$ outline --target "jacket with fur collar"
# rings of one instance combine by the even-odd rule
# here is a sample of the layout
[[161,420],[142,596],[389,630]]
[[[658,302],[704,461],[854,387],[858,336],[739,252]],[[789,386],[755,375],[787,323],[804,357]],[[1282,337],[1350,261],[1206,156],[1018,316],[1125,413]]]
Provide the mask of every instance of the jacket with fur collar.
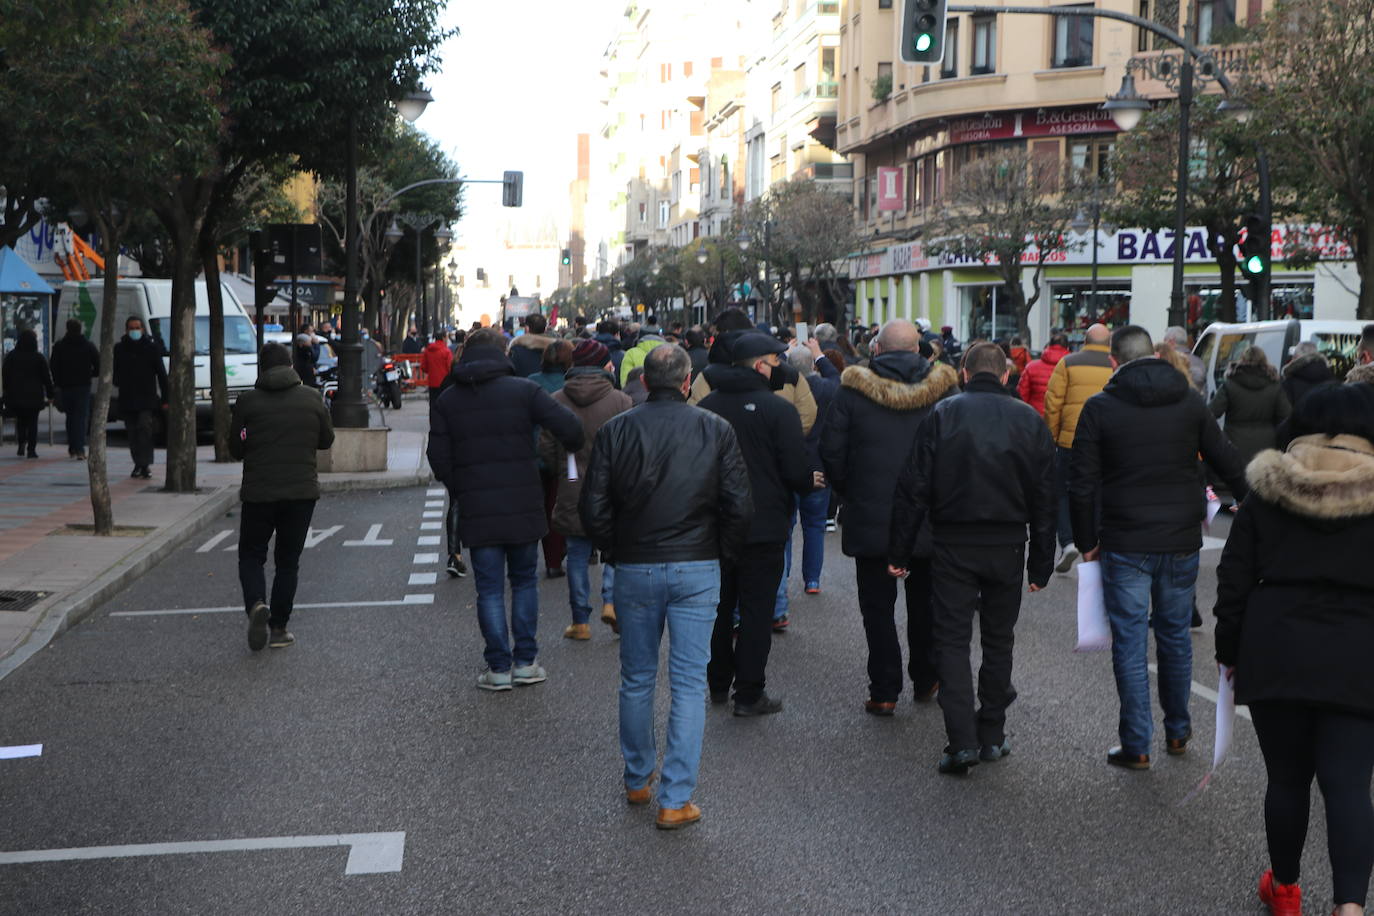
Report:
[[1216,648],[1219,662],[1236,666],[1237,702],[1298,701],[1374,715],[1374,600],[1374,565],[1369,562],[1369,545],[1374,543],[1374,445],[1360,437],[1315,435],[1295,439],[1286,452],[1268,450],[1257,456],[1246,471],[1252,488],[1235,519],[1218,570]]

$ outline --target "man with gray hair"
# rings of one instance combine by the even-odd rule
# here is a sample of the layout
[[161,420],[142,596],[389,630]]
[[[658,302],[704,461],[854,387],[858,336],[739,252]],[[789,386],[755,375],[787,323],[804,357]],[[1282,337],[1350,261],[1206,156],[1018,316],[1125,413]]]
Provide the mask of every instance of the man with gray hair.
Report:
[[1172,326],[1166,330],[1164,338],[1165,342],[1172,346],[1176,352],[1184,356],[1189,362],[1189,377],[1193,388],[1200,392],[1206,392],[1206,366],[1203,360],[1194,353],[1189,345],[1187,331],[1181,326]]
[[1070,495],[1074,539],[1086,562],[1100,561],[1106,608],[1113,635],[1112,660],[1120,702],[1119,745],[1108,752],[1107,763],[1139,771],[1149,768],[1153,725],[1147,667],[1148,634],[1152,620],[1157,650],[1160,705],[1163,709],[1167,753],[1184,755],[1191,733],[1189,702],[1193,669],[1190,628],[1206,504],[1198,463],[1199,452],[1241,500],[1246,492],[1244,467],[1202,398],[1170,363],[1156,357],[1149,333],[1137,326],[1125,326],[1112,332],[1110,358],[1116,371],[1101,393],[1088,400],[1079,417],[1071,458]]
[[822,351],[834,349],[838,349],[838,329],[832,324],[827,322],[816,325],[814,329],[814,337],[817,341]]
[[705,717],[706,672],[721,588],[721,562],[739,556],[753,513],[749,476],[732,427],[725,419],[686,404],[691,365],[689,355],[677,345],[663,344],[645,355],[643,380],[649,391],[647,403],[607,420],[596,436],[579,500],[579,515],[588,538],[616,568],[615,596],[620,635],[621,682],[619,692],[620,737],[626,802],[635,806],[649,803],[655,766],[654,697],[662,634],[666,623],[670,641],[668,676],[671,698],[659,793],[658,828],[675,829],[699,821],[702,811],[690,801],[697,782]]

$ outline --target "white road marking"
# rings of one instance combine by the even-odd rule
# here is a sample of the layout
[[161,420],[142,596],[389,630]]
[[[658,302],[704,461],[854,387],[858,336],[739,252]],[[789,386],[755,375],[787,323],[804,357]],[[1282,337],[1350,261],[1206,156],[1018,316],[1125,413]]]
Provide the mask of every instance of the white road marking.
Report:
[[438,546],[441,541],[441,536],[421,536],[417,538],[417,546],[422,547],[427,547]]
[[367,533],[363,539],[346,541],[342,545],[346,547],[375,546],[391,546],[394,542],[390,539],[378,539],[383,526],[380,524],[373,524],[369,528]]
[[405,832],[377,832],[352,834],[276,837],[87,847],[0,852],[0,865],[185,854],[348,846],[350,850],[344,874],[348,876],[401,871],[404,852]]
[[422,513],[422,518],[429,519],[439,519],[444,517],[444,512],[440,510],[429,510]]
[[422,530],[443,530],[443,523],[436,521],[426,521],[421,523],[420,528]]
[[[1207,700],[1215,705],[1219,699],[1217,692],[1196,681],[1191,681],[1191,692]],[[1252,720],[1248,707],[1237,705],[1236,710],[1237,715],[1248,720]],[[1148,670],[1153,674],[1158,675],[1157,664],[1148,664]]]
[[[381,607],[434,604],[433,594],[407,594],[402,599],[394,600],[321,602],[317,603],[298,603],[294,605],[295,609],[320,609]],[[113,612],[109,616],[132,617],[147,616],[192,615],[236,612],[243,613],[243,606],[234,606]]]
[[0,747],[0,759],[14,759],[41,756],[43,744],[39,744],[12,746]]
[[417,572],[410,574],[408,584],[410,586],[435,585],[437,581],[438,574],[433,572]]
[[336,525],[326,529],[319,529],[309,528],[304,547],[308,548],[313,548],[326,539],[335,534],[342,529],[343,525]]
[[445,509],[445,502],[442,500],[433,500],[431,501],[427,501],[423,504],[425,509]]
[[233,534],[232,529],[222,531],[212,537],[196,550],[197,553],[207,553],[211,551],[220,543]]
[[446,490],[443,488],[432,488],[426,490],[426,497],[442,497],[446,495]]
[[416,565],[422,565],[438,563],[440,559],[439,553],[415,553],[412,561]]

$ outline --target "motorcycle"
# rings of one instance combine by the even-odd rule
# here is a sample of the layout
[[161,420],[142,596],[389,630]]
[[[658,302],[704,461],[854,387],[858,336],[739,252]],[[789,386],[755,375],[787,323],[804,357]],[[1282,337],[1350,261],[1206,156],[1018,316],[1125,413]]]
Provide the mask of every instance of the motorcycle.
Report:
[[390,359],[385,359],[373,375],[373,391],[379,403],[384,407],[389,406],[393,409],[402,409],[402,400],[400,382],[400,371],[394,361]]

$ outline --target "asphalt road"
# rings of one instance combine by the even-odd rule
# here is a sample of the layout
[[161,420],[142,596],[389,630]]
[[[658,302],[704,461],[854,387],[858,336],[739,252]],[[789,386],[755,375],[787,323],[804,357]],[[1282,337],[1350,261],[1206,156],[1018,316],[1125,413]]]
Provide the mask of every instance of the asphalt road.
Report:
[[[1208,790],[1184,801],[1210,768],[1214,705],[1195,695],[1194,749],[1183,759],[1166,758],[1157,724],[1155,768],[1139,774],[1107,767],[1103,754],[1114,743],[1117,707],[1108,654],[1074,655],[1074,579],[1058,576],[1047,592],[1027,597],[1018,631],[1016,701],[1008,719],[1013,756],[955,779],[934,770],[944,738],[938,708],[903,701],[893,720],[865,716],[864,641],[853,597],[853,571],[832,534],[821,596],[794,596],[791,631],[775,640],[768,680],[787,708],[767,719],[734,719],[719,706],[709,712],[698,800],[703,823],[675,834],[653,830],[652,811],[623,804],[616,727],[617,643],[598,623],[591,643],[565,642],[566,579],[541,582],[543,685],[495,695],[474,689],[482,666],[471,579],[449,581],[438,562],[444,547],[418,545],[433,496],[418,489],[326,497],[319,505],[298,601],[332,606],[300,609],[291,625],[299,643],[289,650],[248,652],[241,611],[127,616],[125,612],[238,606],[234,553],[236,518],[212,527],[0,684],[0,745],[43,743],[42,756],[0,761],[0,911],[5,913],[214,914],[589,913],[1255,913],[1254,884],[1266,863],[1261,814],[1263,768],[1250,724],[1240,721],[1235,750]],[[310,837],[405,832],[400,871],[367,872],[396,851],[303,846],[3,865],[4,852],[139,844]],[[1330,887],[1320,815],[1316,814],[1306,864],[1309,911],[1327,913]],[[1211,636],[1196,634],[1195,680],[1215,687]],[[1203,607],[1214,595],[1216,549],[1204,553]]]

